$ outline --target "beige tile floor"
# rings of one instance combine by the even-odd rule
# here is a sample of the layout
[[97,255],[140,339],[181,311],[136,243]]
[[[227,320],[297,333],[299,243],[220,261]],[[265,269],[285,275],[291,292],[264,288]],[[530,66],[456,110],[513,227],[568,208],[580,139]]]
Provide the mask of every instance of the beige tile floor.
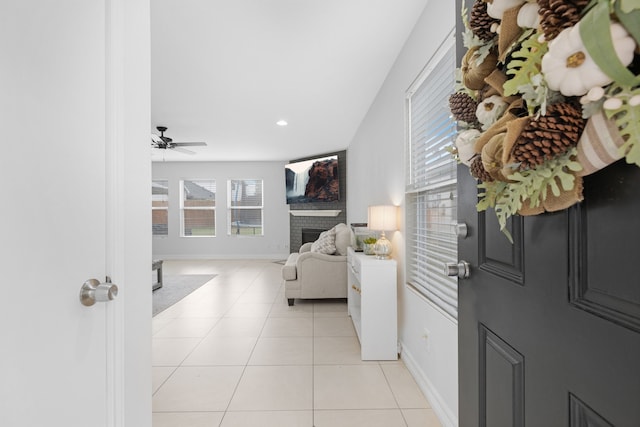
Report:
[[153,370],[153,427],[440,427],[436,416],[402,361],[364,362],[359,359],[359,343],[347,312],[346,302],[338,300],[297,301],[293,308],[287,305],[280,279],[280,264],[269,261],[164,261],[164,274],[218,274],[215,278],[182,300],[153,318],[152,360]]

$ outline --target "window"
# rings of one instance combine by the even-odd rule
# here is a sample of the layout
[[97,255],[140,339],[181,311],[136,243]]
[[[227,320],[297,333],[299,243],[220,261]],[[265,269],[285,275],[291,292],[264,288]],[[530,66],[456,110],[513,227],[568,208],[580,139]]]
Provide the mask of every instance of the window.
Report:
[[456,162],[446,149],[453,144],[456,133],[456,124],[449,111],[448,98],[454,92],[455,80],[455,39],[453,31],[431,59],[424,70],[409,90],[407,96],[408,135],[406,191],[407,215],[407,283],[452,318],[457,319],[457,279],[443,275],[443,263],[448,262],[457,262],[457,236],[455,230],[457,219]]
[[248,179],[250,180],[228,180],[228,206],[229,214],[228,233],[231,235],[263,235],[263,180]]
[[152,180],[152,236],[168,236],[168,180]]
[[181,190],[182,236],[186,237],[199,236],[215,236],[215,203],[216,185],[215,180],[182,180]]

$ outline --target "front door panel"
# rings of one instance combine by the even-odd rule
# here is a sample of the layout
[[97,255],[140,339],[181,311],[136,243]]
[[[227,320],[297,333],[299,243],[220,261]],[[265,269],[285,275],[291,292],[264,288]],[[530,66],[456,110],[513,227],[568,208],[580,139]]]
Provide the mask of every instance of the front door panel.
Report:
[[519,427],[524,425],[524,357],[483,325],[479,324],[479,381],[480,387],[479,392],[481,413],[480,418],[483,422],[482,427],[491,426],[510,426]]
[[[526,426],[530,427],[597,426],[638,427],[640,423],[640,278],[638,273],[640,232],[640,168],[627,164],[622,160],[584,179],[584,202],[567,210],[530,217],[513,216],[507,225],[515,241],[511,244],[501,232],[493,211],[477,213],[477,183],[464,165],[458,167],[458,219],[468,225],[469,236],[458,241],[459,258],[471,262],[471,278],[459,280],[459,426],[464,427],[486,426],[495,427]],[[461,57],[466,51],[460,36],[457,47]],[[474,1],[464,0],[468,10],[472,8]],[[462,22],[458,18],[458,35],[463,31]]]
[[[585,202],[566,211],[525,218],[515,218],[510,227],[514,232],[514,245],[510,244],[493,221],[487,219],[493,212],[477,214],[473,197],[460,198],[459,215],[472,229],[469,238],[459,241],[460,259],[475,260],[470,278],[459,282],[460,426],[466,426],[597,426],[640,426],[640,407],[636,404],[640,391],[640,334],[638,328],[638,310],[640,279],[634,271],[640,260],[636,249],[640,231],[640,203],[637,197],[617,191],[603,192],[623,181],[627,189],[640,186],[640,169],[619,162],[585,180]],[[476,184],[466,167],[460,166],[459,184],[470,195]]]

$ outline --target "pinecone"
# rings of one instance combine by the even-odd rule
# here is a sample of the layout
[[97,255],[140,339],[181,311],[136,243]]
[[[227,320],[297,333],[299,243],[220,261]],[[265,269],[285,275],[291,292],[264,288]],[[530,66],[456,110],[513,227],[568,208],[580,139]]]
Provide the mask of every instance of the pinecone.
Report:
[[540,24],[547,41],[554,39],[562,30],[574,26],[581,18],[580,14],[589,2],[589,0],[537,0],[539,6]]
[[450,109],[456,120],[464,121],[470,124],[477,122],[476,111],[478,102],[465,92],[458,92],[453,94],[449,98],[449,103]]
[[479,155],[475,157],[470,166],[470,172],[473,177],[483,182],[491,182],[495,180],[491,176],[485,169],[482,162],[481,156]]
[[564,153],[577,144],[585,124],[581,109],[569,103],[556,103],[548,106],[545,115],[529,122],[516,141],[512,152],[512,156],[516,162],[520,162],[520,169],[528,169],[533,168],[556,156]]
[[492,24],[501,22],[499,20],[491,17],[487,13],[487,3],[482,0],[476,0],[472,7],[469,22],[469,26],[474,35],[475,35],[483,41],[488,42],[498,35],[490,31]]

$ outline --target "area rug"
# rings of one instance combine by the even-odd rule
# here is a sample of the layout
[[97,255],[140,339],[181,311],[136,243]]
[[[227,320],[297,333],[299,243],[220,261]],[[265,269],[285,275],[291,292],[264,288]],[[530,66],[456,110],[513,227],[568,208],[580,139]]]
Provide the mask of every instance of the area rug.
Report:
[[152,315],[154,316],[176,303],[215,277],[217,275],[164,275],[163,280],[163,286],[153,292]]

